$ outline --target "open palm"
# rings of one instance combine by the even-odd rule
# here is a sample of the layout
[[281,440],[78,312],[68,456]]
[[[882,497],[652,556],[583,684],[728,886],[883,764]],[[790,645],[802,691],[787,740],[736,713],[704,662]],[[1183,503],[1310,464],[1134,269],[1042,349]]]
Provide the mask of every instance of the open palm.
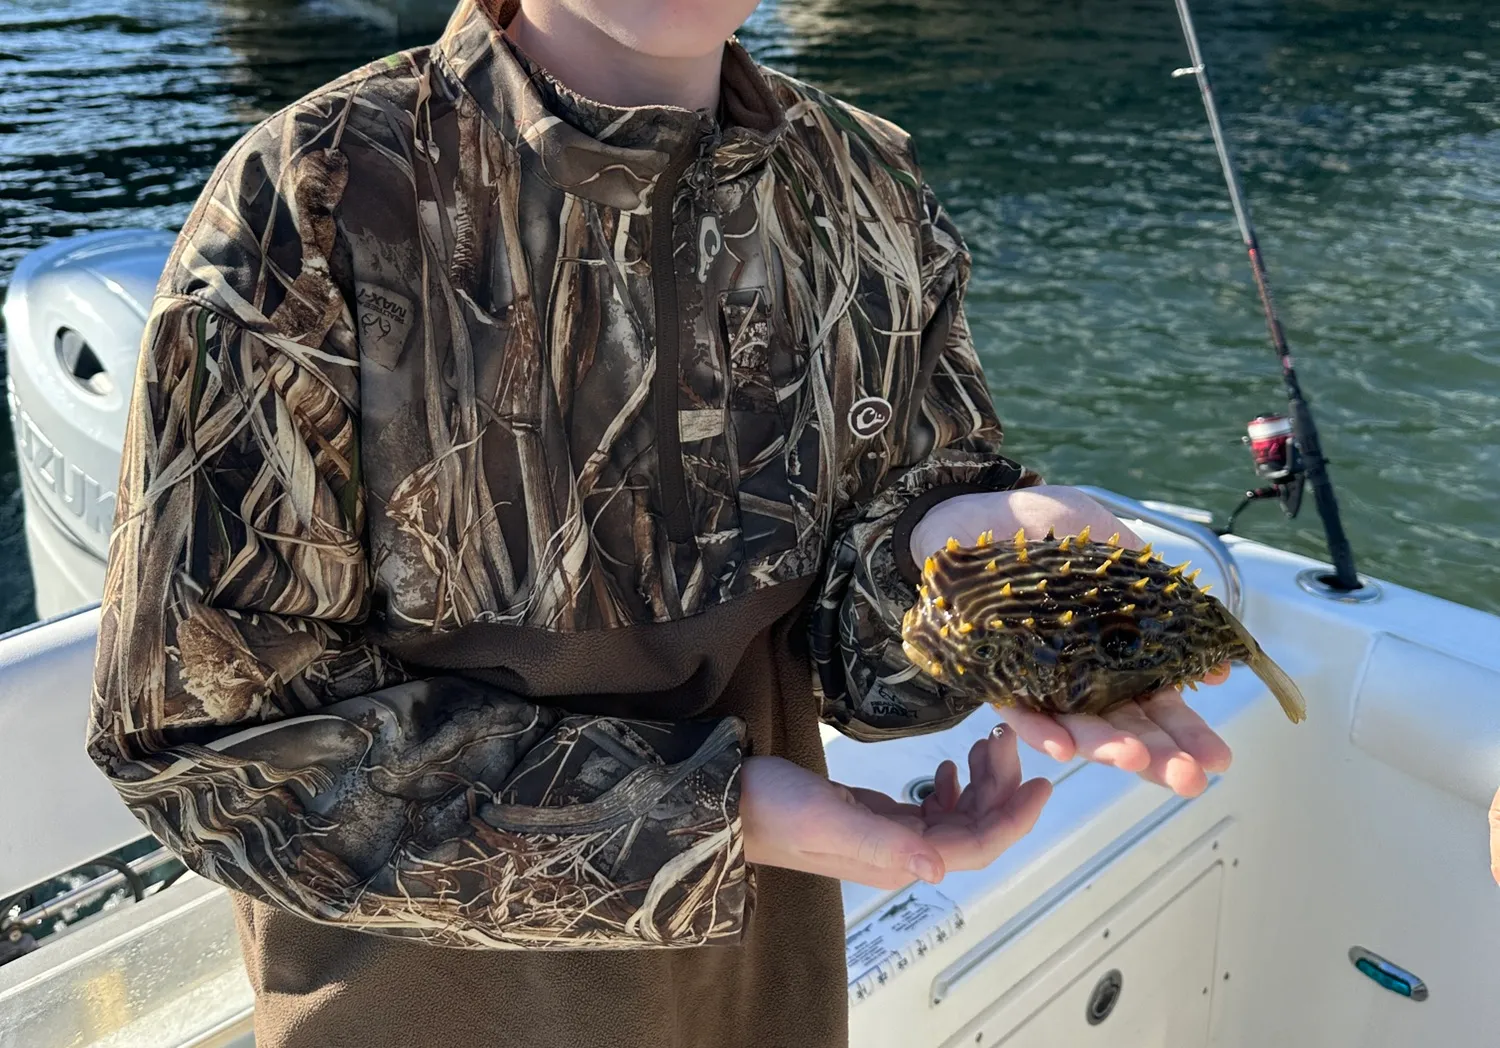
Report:
[[998,731],[970,748],[970,784],[960,789],[956,768],[948,761],[939,770],[939,789],[920,805],[901,802],[879,791],[842,785],[779,758],[751,758],[745,763],[741,810],[748,862],[785,867],[887,889],[901,888],[916,878],[935,883],[951,871],[982,869],[1032,829],[1052,789],[1045,778],[1023,782],[1014,731]]
[[[1169,687],[1144,700],[1127,703],[1102,716],[1048,715],[1017,707],[1001,708],[999,714],[1027,744],[1063,762],[1079,757],[1132,772],[1184,796],[1196,796],[1206,788],[1208,774],[1226,771],[1232,758],[1230,748],[1184,700],[1179,689]],[[1118,532],[1125,547],[1139,548],[1143,543],[1137,535],[1086,494],[1073,488],[1043,486],[1012,491],[960,495],[937,504],[919,523],[911,536],[911,551],[918,563],[952,536],[969,543],[984,530],[1007,535],[1022,529],[1038,538],[1053,529],[1059,534],[1078,534],[1086,525],[1100,536]],[[1212,686],[1228,679],[1229,665],[1222,665],[1203,680]]]

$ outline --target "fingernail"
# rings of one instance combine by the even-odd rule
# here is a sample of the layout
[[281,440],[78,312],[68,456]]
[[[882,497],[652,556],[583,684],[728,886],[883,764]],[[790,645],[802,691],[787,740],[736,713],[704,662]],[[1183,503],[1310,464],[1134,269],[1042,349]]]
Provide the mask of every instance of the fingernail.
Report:
[[916,855],[910,858],[908,862],[908,870],[919,878],[929,883],[936,883],[940,879],[936,864],[926,856]]
[[1049,740],[1043,743],[1043,748],[1047,754],[1056,760],[1061,761],[1064,759],[1064,752],[1062,746],[1055,742]]

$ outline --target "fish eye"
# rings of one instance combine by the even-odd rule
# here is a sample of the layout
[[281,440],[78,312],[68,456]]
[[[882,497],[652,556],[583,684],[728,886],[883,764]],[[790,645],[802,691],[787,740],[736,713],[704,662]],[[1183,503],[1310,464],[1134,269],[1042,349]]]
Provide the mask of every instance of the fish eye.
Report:
[[997,646],[993,643],[989,642],[984,642],[972,648],[972,654],[974,658],[984,661],[991,661],[997,656],[998,652]]

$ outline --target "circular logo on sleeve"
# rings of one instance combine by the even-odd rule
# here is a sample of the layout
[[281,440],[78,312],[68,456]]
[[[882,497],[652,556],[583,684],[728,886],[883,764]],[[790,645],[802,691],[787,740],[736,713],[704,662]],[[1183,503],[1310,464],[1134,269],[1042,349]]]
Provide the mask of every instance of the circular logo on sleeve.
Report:
[[858,400],[851,408],[848,418],[849,428],[858,439],[870,439],[882,432],[890,422],[893,416],[893,408],[889,402],[877,395]]

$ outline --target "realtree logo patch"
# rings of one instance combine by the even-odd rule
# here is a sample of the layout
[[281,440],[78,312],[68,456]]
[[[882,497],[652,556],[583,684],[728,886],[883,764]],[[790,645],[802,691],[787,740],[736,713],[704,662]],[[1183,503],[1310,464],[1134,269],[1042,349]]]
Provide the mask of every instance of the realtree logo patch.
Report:
[[889,402],[878,396],[862,398],[852,406],[848,418],[849,428],[858,439],[870,439],[883,431],[893,418],[893,409]]

